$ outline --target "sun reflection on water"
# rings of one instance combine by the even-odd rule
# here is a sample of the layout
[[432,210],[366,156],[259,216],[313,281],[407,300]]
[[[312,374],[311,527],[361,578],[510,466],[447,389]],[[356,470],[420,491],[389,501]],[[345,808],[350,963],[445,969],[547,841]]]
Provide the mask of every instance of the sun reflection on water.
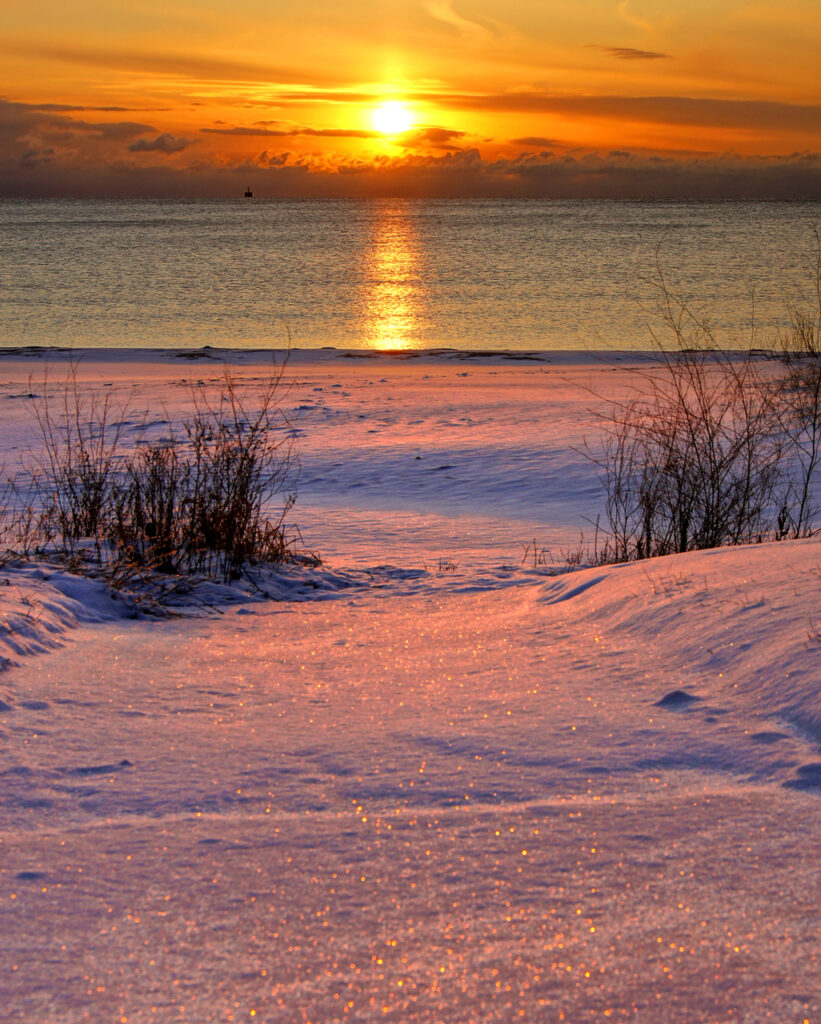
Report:
[[424,312],[427,297],[421,240],[413,217],[402,203],[386,203],[377,208],[371,228],[369,242],[364,255],[363,277],[364,289],[363,303],[365,340],[370,347],[377,349],[408,349],[421,347],[421,337],[427,324]]

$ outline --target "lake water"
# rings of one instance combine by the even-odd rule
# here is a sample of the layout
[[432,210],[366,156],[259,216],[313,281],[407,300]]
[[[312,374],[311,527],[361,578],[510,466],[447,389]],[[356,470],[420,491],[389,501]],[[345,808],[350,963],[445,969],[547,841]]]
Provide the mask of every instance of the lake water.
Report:
[[790,305],[802,301],[800,290],[810,291],[814,228],[821,224],[821,203],[549,201],[248,201],[0,201],[0,345],[187,347],[206,346],[295,347],[387,348],[450,347],[473,349],[647,348],[659,318],[655,280],[657,259],[672,288],[711,320],[724,344],[770,344]]

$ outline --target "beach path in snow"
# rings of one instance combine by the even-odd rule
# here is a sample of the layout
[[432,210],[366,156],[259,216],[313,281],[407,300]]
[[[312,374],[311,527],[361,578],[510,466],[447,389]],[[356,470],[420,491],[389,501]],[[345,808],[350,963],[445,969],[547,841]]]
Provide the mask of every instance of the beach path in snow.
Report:
[[[595,474],[572,450],[593,421],[573,382],[538,383],[520,367],[481,367],[482,386],[456,397],[465,367],[388,365],[353,408],[393,398],[384,428],[316,425],[301,438],[310,543],[349,571],[350,587],[324,590],[318,569],[315,600],[256,601],[159,621],[127,621],[101,602],[84,618],[50,597],[61,649],[17,659],[0,677],[0,732],[3,1000],[7,1020],[470,1022],[624,1020],[644,1022],[815,1020],[819,1013],[819,821],[821,698],[818,685],[821,548],[815,540],[717,551],[552,576],[547,566],[522,564],[515,547],[541,526],[564,545],[574,538],[574,516],[594,498]],[[407,491],[396,459],[432,451],[439,469]],[[174,419],[183,409],[167,373],[151,383]],[[331,369],[305,369],[302,389],[334,386]],[[445,403],[470,422],[448,434]],[[52,585],[67,597],[90,593],[59,578]],[[555,488],[533,511],[545,474]],[[339,375],[351,395],[362,369]],[[411,429],[420,412],[428,424],[415,441]],[[517,477],[515,457],[533,459]],[[512,483],[502,497],[505,461]]]

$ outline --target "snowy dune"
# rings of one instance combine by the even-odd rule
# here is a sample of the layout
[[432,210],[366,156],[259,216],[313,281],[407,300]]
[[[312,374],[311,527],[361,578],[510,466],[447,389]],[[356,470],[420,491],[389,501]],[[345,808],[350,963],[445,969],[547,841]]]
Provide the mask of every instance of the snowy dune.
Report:
[[[8,1021],[477,1022],[815,1022],[821,1013],[818,858],[821,779],[821,546],[814,540],[698,553],[556,576],[551,559],[572,548],[602,504],[594,468],[577,450],[597,435],[592,394],[624,393],[638,357],[605,364],[588,355],[551,354],[525,362],[493,357],[350,358],[328,351],[293,354],[285,400],[302,466],[294,519],[325,564],[260,578],[256,588],[209,586],[178,596],[179,616],[135,619],[134,595],[108,595],[100,585],[48,567],[4,567],[0,586],[0,729],[3,1003]],[[220,379],[217,359],[89,352],[78,365],[82,384],[130,397],[129,428],[136,439],[143,408],[160,431],[190,406],[190,384]],[[39,356],[3,356],[0,419],[8,472],[34,441],[27,405],[42,376]],[[251,382],[265,371],[263,356],[233,352],[237,373]]]

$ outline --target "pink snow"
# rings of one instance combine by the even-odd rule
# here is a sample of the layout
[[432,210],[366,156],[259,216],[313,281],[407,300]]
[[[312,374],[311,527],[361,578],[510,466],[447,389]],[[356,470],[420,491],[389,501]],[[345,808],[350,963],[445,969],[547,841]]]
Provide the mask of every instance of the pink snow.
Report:
[[[334,352],[292,354],[286,404],[302,468],[294,519],[324,565],[260,574],[256,586],[204,585],[182,597],[170,619],[134,618],[134,600],[50,565],[6,565],[0,572],[0,781],[0,851],[4,1021],[49,1021],[475,1022],[621,1020],[651,1024],[817,1020],[819,1001],[819,794],[821,790],[821,546],[814,540],[710,551],[555,575],[603,504],[595,468],[579,449],[597,439],[596,394],[615,394],[635,380],[632,364],[561,353],[523,364],[500,356],[347,359]],[[145,408],[161,429],[190,409],[190,383],[219,381],[218,359],[87,353],[78,365],[83,385],[128,398],[135,426]],[[36,358],[6,355],[0,408],[7,472],[36,440],[27,406],[43,366]],[[265,373],[266,356],[232,352],[236,373],[251,384]]]

